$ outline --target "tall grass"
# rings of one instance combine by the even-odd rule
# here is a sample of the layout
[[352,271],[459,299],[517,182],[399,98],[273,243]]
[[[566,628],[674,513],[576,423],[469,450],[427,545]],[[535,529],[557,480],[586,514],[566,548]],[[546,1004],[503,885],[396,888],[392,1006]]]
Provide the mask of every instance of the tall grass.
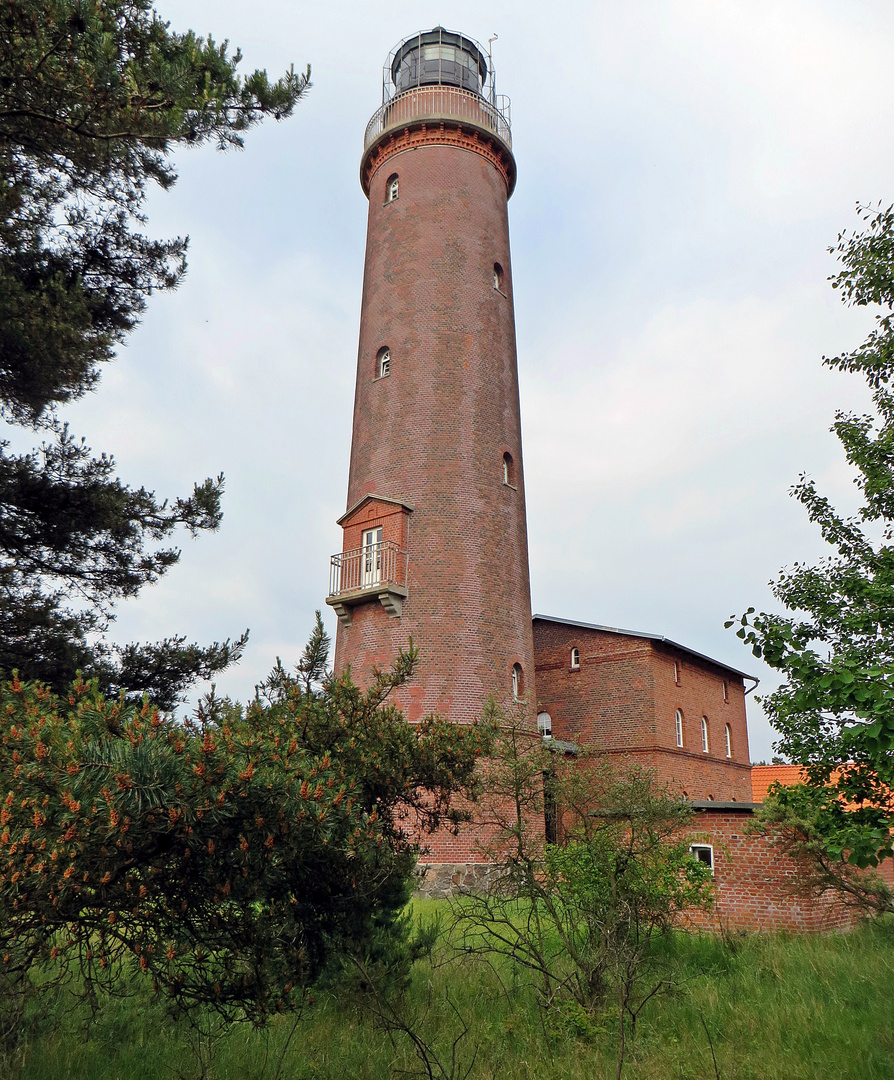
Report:
[[[878,925],[839,936],[752,936],[725,942],[715,937],[678,935],[662,943],[660,960],[673,975],[674,988],[646,1005],[624,1067],[624,1076],[636,1080],[890,1080],[894,1074],[894,928]],[[404,1032],[387,1032],[352,999],[322,994],[300,1023],[283,1055],[293,1020],[280,1016],[266,1032],[236,1024],[202,1038],[166,1015],[163,1005],[139,989],[132,998],[105,1001],[95,1021],[66,991],[31,1005],[19,1050],[6,1065],[6,1074],[28,1080],[167,1080],[205,1075],[222,1080],[273,1080],[280,1065],[280,1080],[380,1080],[406,1074],[429,1075]],[[449,1077],[453,1042],[468,1028],[456,1045],[453,1076],[505,1080],[597,1080],[617,1074],[617,1025],[610,1012],[595,1020],[571,1009],[541,1017],[534,992],[523,975],[504,962],[490,966],[476,960],[443,962],[437,950],[431,961],[417,965],[405,1012],[432,1055],[428,1062],[435,1076]]]

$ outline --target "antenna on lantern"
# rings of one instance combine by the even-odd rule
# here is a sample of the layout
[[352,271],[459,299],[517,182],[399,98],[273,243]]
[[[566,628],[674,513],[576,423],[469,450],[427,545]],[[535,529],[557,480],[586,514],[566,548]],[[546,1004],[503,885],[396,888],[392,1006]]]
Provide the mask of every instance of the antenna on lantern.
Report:
[[492,43],[498,40],[498,36],[495,32],[488,40],[488,64],[490,72],[490,96],[492,104],[496,105],[496,92],[495,75],[492,57]]

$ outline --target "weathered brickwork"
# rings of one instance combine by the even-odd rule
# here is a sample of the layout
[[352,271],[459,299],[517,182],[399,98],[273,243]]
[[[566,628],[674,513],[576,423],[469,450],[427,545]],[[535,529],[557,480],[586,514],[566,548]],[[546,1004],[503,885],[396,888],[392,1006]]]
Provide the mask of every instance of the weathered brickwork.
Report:
[[[534,622],[538,707],[551,716],[553,736],[607,753],[632,757],[655,770],[659,777],[692,800],[751,801],[751,790],[743,678],[737,673],[662,640],[537,617]],[[676,710],[683,716],[683,747],[677,746]],[[702,749],[702,717],[708,723],[708,752]],[[572,667],[572,649],[578,649],[579,667]],[[727,758],[726,729],[729,724],[731,756]]]
[[[737,810],[698,810],[687,833],[695,844],[709,844],[713,847],[716,906],[712,912],[691,912],[686,920],[690,925],[703,928],[754,931],[816,932],[848,929],[858,921],[855,913],[843,905],[834,893],[827,893],[818,898],[803,895],[797,887],[805,872],[801,863],[777,850],[769,837],[752,832],[753,813],[751,809]],[[883,867],[882,873],[891,884],[891,867]]]
[[[357,680],[366,681],[373,664],[387,664],[412,639],[421,656],[417,677],[397,696],[410,721],[435,711],[459,723],[478,719],[489,696],[510,703],[513,665],[522,666],[524,696],[534,702],[534,672],[515,336],[505,174],[487,155],[460,146],[453,132],[440,143],[433,132],[387,157],[369,175],[369,214],[347,507],[372,494],[409,503],[415,508],[406,515],[407,595],[397,619],[375,601],[353,608],[351,625],[339,625],[334,663],[339,671],[349,664]],[[344,547],[357,546],[361,529],[381,523],[364,508],[362,522],[348,522]],[[378,378],[376,358],[383,347],[390,349],[390,374]],[[386,182],[397,173],[399,197],[386,202]],[[503,483],[503,456],[511,455],[514,484]],[[503,269],[499,288],[495,288],[495,263]]]

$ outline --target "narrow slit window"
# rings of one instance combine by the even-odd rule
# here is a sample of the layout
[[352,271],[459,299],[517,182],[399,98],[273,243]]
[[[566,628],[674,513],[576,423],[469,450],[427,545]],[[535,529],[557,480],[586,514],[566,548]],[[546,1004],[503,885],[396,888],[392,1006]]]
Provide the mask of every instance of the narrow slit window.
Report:
[[682,711],[678,709],[675,715],[675,727],[676,743],[677,747],[683,747],[684,743],[683,738],[683,716]]
[[732,743],[731,728],[729,724],[725,724],[726,758],[732,758]]
[[399,179],[398,174],[392,174],[389,178],[386,184],[386,203],[390,203],[396,201],[399,196]]
[[513,665],[512,674],[512,695],[514,701],[520,701],[524,692],[524,687],[523,670],[520,664],[517,663]]
[[709,753],[709,739],[708,722],[706,717],[703,717],[701,722],[702,736],[702,749],[704,753]]
[[501,292],[503,290],[504,272],[501,264],[495,262],[493,268],[493,288]]
[[723,680],[722,685],[722,694],[724,702],[729,700],[728,691],[728,682],[725,680]]
[[673,676],[675,684],[679,685],[680,679],[680,671],[679,664],[676,660],[673,663]]
[[580,669],[580,653],[578,647],[572,647],[571,651],[570,662],[571,669]]
[[390,349],[387,347],[382,347],[377,354],[376,369],[376,378],[383,378],[390,375],[390,368],[391,360]]
[[507,486],[515,486],[515,474],[514,461],[511,454],[507,452],[503,454],[502,463],[502,472],[503,484]]

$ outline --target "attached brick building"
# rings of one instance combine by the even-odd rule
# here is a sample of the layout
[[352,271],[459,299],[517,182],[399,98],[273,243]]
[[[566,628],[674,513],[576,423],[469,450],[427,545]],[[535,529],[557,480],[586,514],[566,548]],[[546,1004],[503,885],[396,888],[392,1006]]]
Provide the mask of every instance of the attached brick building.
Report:
[[553,737],[595,748],[602,754],[623,755],[655,770],[660,776],[669,778],[685,797],[696,800],[748,801],[752,798],[745,704],[745,682],[757,683],[751,677],[660,636],[538,615],[533,620],[540,729],[549,724]]

